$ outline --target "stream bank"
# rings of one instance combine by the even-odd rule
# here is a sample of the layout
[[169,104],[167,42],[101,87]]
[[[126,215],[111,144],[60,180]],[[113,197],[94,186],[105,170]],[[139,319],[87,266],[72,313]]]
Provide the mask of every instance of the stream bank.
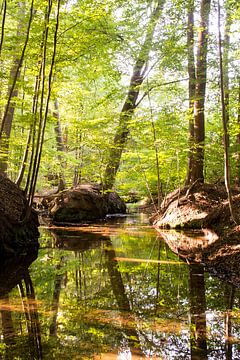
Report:
[[[198,182],[192,185],[177,189],[166,196],[162,203],[158,214],[153,215],[151,220],[154,226],[161,228],[190,229],[213,228],[220,236],[224,233],[226,229],[233,228],[235,224],[230,215],[227,193],[223,184],[203,184]],[[233,204],[233,211],[237,220],[240,224],[240,208],[239,204],[240,196],[240,188],[232,188]]]
[[[224,184],[201,184],[197,183],[192,186],[186,187],[176,190],[168,195],[162,203],[158,214],[153,215],[151,219],[153,225],[164,239],[173,252],[183,259],[190,263],[200,263],[205,264],[209,271],[221,276],[225,279],[240,287],[240,272],[238,271],[240,259],[240,248],[239,244],[240,236],[240,207],[240,199],[239,188],[232,188],[233,204],[233,212],[237,222],[236,224],[231,217],[226,190]],[[163,231],[167,229],[174,229],[176,230]]]
[[24,256],[29,252],[37,254],[38,246],[38,239],[39,235],[38,228],[39,224],[37,215],[33,209],[27,218],[26,217],[28,206],[26,198],[23,191],[17,187],[14,183],[0,174],[0,259],[2,266],[6,258]]

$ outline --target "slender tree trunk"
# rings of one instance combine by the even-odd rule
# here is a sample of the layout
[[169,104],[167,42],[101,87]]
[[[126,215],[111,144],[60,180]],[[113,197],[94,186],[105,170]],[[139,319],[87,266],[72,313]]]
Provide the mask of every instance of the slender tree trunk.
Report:
[[232,23],[230,14],[228,8],[226,11],[226,17],[224,31],[224,37],[223,46],[224,44],[222,57],[223,67],[223,77],[224,95],[226,122],[229,123],[229,57],[230,37],[230,31],[231,25]]
[[[238,186],[240,186],[240,130],[236,137],[236,143],[238,147],[237,153],[236,156],[236,171],[235,184]],[[238,82],[238,99],[237,112],[238,110],[237,121],[239,128],[240,126],[240,77],[239,75]]]
[[188,15],[187,38],[188,60],[189,90],[189,142],[188,165],[188,169],[186,181],[186,185],[190,184],[193,178],[193,173],[194,151],[194,111],[195,89],[196,81],[195,66],[194,43],[194,0],[190,0],[188,8]]
[[104,190],[108,190],[113,187],[118,169],[119,169],[122,153],[128,139],[130,128],[130,120],[131,120],[136,107],[141,85],[142,85],[146,73],[149,56],[152,46],[152,41],[156,25],[160,17],[165,0],[159,0],[157,5],[150,18],[145,39],[134,67],[132,76],[130,81],[128,93],[121,111],[119,122],[115,135],[112,147],[110,151],[109,158],[106,168],[103,180],[103,186]]
[[[12,68],[10,72],[10,83],[8,89],[7,103],[5,109],[2,120],[0,131],[0,143],[1,151],[0,166],[0,170],[6,174],[8,163],[9,141],[11,133],[12,125],[15,109],[15,103],[14,99],[18,97],[18,89],[17,82],[20,76],[22,64],[23,64],[25,53],[27,46],[29,38],[31,25],[33,17],[33,8],[34,0],[32,0],[27,30],[26,37],[20,57],[15,57]],[[19,14],[21,19],[25,13],[25,3],[19,2]],[[18,24],[17,37],[19,37],[22,32],[22,18]]]
[[1,57],[2,47],[4,39],[5,25],[6,17],[7,5],[7,1],[5,0],[3,0],[2,7],[2,17],[1,28],[1,32],[0,49],[0,59]]
[[59,164],[60,166],[59,176],[58,185],[58,191],[61,191],[65,189],[66,184],[64,176],[64,162],[63,157],[65,150],[65,148],[62,133],[59,110],[59,104],[57,99],[55,99],[54,104],[54,110],[53,115],[56,120],[55,129],[57,147]]
[[45,76],[46,56],[48,33],[48,28],[49,18],[51,13],[52,7],[52,3],[50,0],[49,2],[46,22],[45,39],[43,48],[42,85],[42,90],[40,110],[40,117],[39,132],[36,147],[37,150],[35,155],[32,175],[30,183],[29,192],[29,208],[31,207],[33,200],[35,190],[37,181],[40,164],[46,126],[50,99],[52,87],[53,73],[55,62],[56,53],[57,45],[57,39],[59,26],[60,4],[61,0],[57,0],[57,7],[56,22],[54,36],[54,41],[53,50],[50,68],[48,78],[48,86],[45,104],[45,109],[43,105],[44,92]]
[[[36,146],[35,141],[36,143],[37,114],[38,110],[41,82],[41,76],[43,71],[43,67],[45,63],[44,59],[42,59],[42,55],[44,52],[45,35],[47,27],[47,14],[45,14],[45,28],[42,35],[42,39],[40,47],[40,59],[38,63],[38,73],[36,76],[35,81],[34,94],[32,102],[32,115],[33,117],[30,129],[29,148],[29,150],[32,143],[30,162],[29,160],[29,165],[26,182],[25,188],[24,190],[26,194],[29,194],[30,183],[31,181],[31,177],[33,173],[34,158]],[[40,130],[40,125],[39,128]]]
[[200,17],[200,21],[198,33],[198,43],[196,69],[196,80],[195,89],[194,110],[194,160],[192,168],[192,182],[198,180],[204,183],[204,152],[205,130],[205,121],[204,117],[205,101],[206,86],[207,66],[207,56],[208,34],[208,26],[209,20],[210,6],[211,0],[201,0]]
[[75,159],[76,159],[78,164],[76,166],[75,164],[74,170],[73,185],[74,187],[81,183],[82,181],[82,176],[83,158],[84,155],[83,150],[83,142],[84,134],[82,131],[82,130],[77,129],[76,136],[76,140],[77,146],[75,150]]
[[221,95],[222,115],[223,133],[224,155],[224,175],[225,185],[228,197],[229,207],[231,216],[234,222],[236,222],[233,211],[233,204],[231,190],[231,176],[230,172],[229,153],[229,140],[227,118],[227,114],[225,102],[224,81],[223,69],[222,46],[221,35],[220,12],[220,5],[219,0],[218,1],[218,38],[219,56],[219,60],[220,82]]
[[153,110],[151,102],[150,91],[148,91],[148,99],[150,111],[151,119],[151,124],[153,136],[154,144],[155,155],[156,163],[155,161],[156,167],[157,179],[157,183],[158,205],[158,209],[160,208],[161,202],[163,198],[163,194],[161,181],[160,172],[159,157],[159,153],[157,143],[157,137],[156,130],[153,117]]
[[[7,0],[3,0],[1,10],[2,19],[1,26],[1,31],[0,48],[0,65],[2,68],[2,49],[4,40],[5,32],[5,27],[7,8]],[[0,96],[2,99],[2,91],[3,83],[3,79],[0,79]],[[0,117],[2,120],[3,109],[2,105],[1,107],[0,105]]]
[[28,156],[30,148],[31,143],[32,127],[30,127],[30,129],[28,131],[27,140],[25,149],[21,165],[18,175],[18,176],[15,182],[17,186],[18,185],[20,188],[23,179],[26,167]]

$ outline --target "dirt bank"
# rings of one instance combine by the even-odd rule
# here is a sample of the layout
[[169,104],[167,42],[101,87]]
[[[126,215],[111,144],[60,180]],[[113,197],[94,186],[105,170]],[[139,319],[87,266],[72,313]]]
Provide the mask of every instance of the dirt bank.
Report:
[[[159,228],[190,229],[210,228],[217,232],[220,235],[224,235],[226,231],[233,230],[239,231],[236,224],[231,217],[225,188],[223,184],[201,184],[197,183],[193,186],[180,188],[167,195],[162,203],[158,214],[153,215],[151,219],[153,225]],[[240,224],[240,188],[237,188],[232,189],[233,201],[233,210],[238,224]]]
[[28,218],[26,218],[27,208],[27,201],[23,192],[11,181],[0,174],[0,260],[2,261],[10,256],[20,256],[26,254],[27,251],[35,251],[38,247],[38,238],[39,234],[38,229],[38,224],[39,226],[37,215],[34,211],[31,211]]

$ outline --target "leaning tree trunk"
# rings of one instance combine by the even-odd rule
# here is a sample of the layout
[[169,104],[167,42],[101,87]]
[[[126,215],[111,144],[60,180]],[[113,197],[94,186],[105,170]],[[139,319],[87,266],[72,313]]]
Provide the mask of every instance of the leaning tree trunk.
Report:
[[130,130],[129,125],[136,107],[141,85],[143,83],[147,68],[147,63],[149,59],[149,54],[152,48],[152,42],[155,28],[160,17],[165,0],[158,0],[157,6],[151,15],[146,33],[146,36],[133,69],[133,73],[130,81],[128,93],[121,111],[118,126],[115,135],[113,144],[110,153],[103,180],[103,186],[104,190],[108,190],[113,187],[118,169],[119,169],[122,153],[128,138]]
[[[33,6],[34,0],[32,0],[30,9],[30,13],[29,18],[25,40],[20,57],[15,57],[13,64],[10,74],[10,83],[8,89],[7,102],[3,116],[0,131],[0,142],[1,152],[0,165],[0,169],[2,173],[6,173],[8,164],[9,141],[11,133],[12,126],[15,109],[15,103],[14,99],[18,96],[18,91],[17,82],[20,76],[22,64],[23,64],[25,53],[27,46],[29,38],[31,25],[33,17],[34,11]],[[21,20],[18,25],[17,36],[18,38],[22,31],[22,17],[25,12],[25,3],[19,3],[19,11]]]
[[211,0],[201,0],[200,17],[200,21],[198,33],[198,47],[197,52],[196,75],[195,95],[194,106],[194,158],[192,170],[192,175],[191,182],[199,181],[204,182],[204,153],[205,131],[205,121],[204,117],[205,99],[206,87],[207,65],[207,56],[208,34],[208,26],[209,20],[210,6]]

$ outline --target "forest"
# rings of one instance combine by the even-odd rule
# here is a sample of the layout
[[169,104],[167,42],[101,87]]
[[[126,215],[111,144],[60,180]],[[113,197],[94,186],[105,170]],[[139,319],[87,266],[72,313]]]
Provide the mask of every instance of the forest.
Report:
[[240,358],[240,254],[239,249],[240,225],[240,4],[238,0],[26,0],[0,0],[0,239],[0,358],[5,359],[39,360],[46,359],[115,359],[208,360]]
[[168,192],[181,185],[190,184],[199,179],[208,183],[223,182],[227,177],[228,183],[239,184],[240,168],[240,95],[239,52],[239,29],[240,9],[238,1],[231,0],[225,1],[195,0],[123,1],[102,0],[98,1],[43,1],[39,0],[25,1],[3,0],[1,6],[1,34],[0,47],[1,69],[1,93],[0,168],[3,173],[25,191],[31,204],[34,192],[42,192],[54,187],[60,190],[83,183],[98,183],[106,190],[114,188],[123,196],[139,198],[157,196],[161,200]]

